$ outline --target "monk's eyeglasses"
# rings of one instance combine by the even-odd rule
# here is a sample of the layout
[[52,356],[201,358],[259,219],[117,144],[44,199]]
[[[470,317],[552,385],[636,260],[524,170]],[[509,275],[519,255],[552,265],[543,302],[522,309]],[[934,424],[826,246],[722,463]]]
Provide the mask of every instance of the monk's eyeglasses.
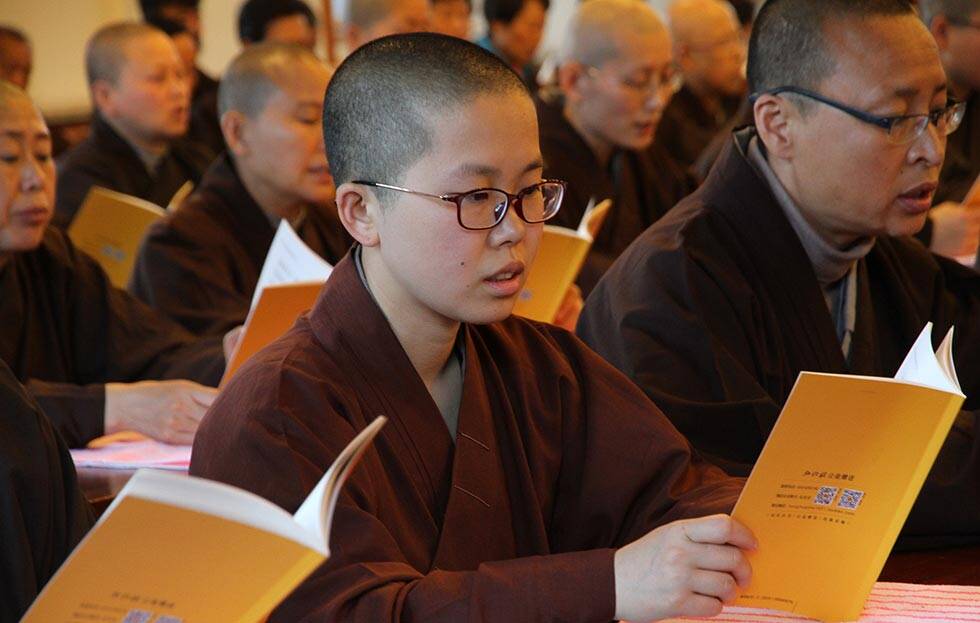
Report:
[[457,220],[460,226],[468,230],[487,230],[495,227],[504,220],[508,210],[512,205],[518,217],[530,224],[539,223],[549,220],[558,213],[565,192],[566,182],[558,180],[544,180],[520,190],[517,194],[511,194],[503,190],[491,187],[475,189],[465,192],[440,195],[432,194],[381,183],[366,181],[354,181],[353,183],[371,187],[412,194],[454,203],[457,209]]
[[[643,79],[638,80],[633,78],[613,77],[620,85],[641,96],[648,97],[653,95],[664,96],[665,100],[677,93],[683,86],[683,75],[678,65],[670,63],[658,73],[654,73]],[[586,66],[586,73],[594,78],[606,75],[603,70],[594,66]]]
[[931,122],[945,137],[958,128],[965,113],[966,103],[950,99],[945,107],[928,113],[890,116],[879,116],[852,107],[809,90],[791,86],[783,86],[752,94],[749,99],[753,103],[763,95],[776,95],[788,93],[804,97],[836,109],[866,123],[879,127],[885,131],[892,144],[908,144],[920,137]]

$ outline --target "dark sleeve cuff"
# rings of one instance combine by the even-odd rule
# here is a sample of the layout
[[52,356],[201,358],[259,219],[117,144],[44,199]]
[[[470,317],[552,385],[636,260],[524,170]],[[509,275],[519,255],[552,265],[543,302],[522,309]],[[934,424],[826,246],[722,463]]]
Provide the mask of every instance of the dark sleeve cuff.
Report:
[[94,384],[85,386],[41,381],[31,379],[25,384],[28,390],[38,403],[44,413],[71,448],[83,447],[90,441],[104,434],[105,388],[104,384]]

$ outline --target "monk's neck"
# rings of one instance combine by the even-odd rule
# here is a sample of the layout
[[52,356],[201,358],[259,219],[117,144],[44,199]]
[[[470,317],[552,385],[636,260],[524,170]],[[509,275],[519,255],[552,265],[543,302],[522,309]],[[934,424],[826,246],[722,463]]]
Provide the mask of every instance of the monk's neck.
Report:
[[130,131],[124,124],[118,123],[111,119],[105,118],[106,123],[137,153],[149,171],[154,170],[157,162],[166,155],[170,148],[170,140],[150,138]]
[[583,121],[576,108],[566,101],[563,110],[564,117],[586,143],[596,158],[602,170],[606,170],[615,147],[614,146],[589,129],[588,125]]
[[242,183],[249,194],[262,211],[273,221],[284,219],[291,221],[301,213],[304,204],[290,197],[279,189],[270,184],[264,179],[236,161],[236,169]]
[[448,374],[457,368],[453,353],[460,326],[459,322],[444,317],[429,309],[399,286],[382,264],[383,260],[373,249],[364,249],[361,257],[365,277],[369,289],[415,369],[430,392],[436,387],[444,383]]

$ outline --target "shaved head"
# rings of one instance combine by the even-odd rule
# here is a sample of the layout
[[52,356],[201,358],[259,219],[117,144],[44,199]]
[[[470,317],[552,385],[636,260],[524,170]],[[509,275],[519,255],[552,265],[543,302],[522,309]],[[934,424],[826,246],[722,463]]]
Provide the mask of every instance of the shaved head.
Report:
[[235,110],[253,118],[261,113],[270,97],[296,79],[301,69],[307,67],[322,70],[325,66],[312,52],[300,46],[276,43],[260,43],[248,47],[233,60],[220,81],[218,96],[218,105],[219,115],[224,115],[227,111]]
[[89,40],[86,47],[86,54],[85,58],[87,79],[90,86],[95,82],[101,80],[115,85],[123,67],[127,63],[126,48],[131,41],[146,37],[162,37],[169,42],[169,37],[160,30],[148,24],[135,22],[121,22],[106,26],[97,31]]
[[655,11],[644,2],[633,0],[590,0],[579,6],[571,21],[559,53],[559,63],[576,62],[592,66],[598,66],[621,55],[622,50],[619,44],[624,37],[633,36],[643,38],[653,36],[668,37],[667,29]]
[[454,37],[429,32],[388,36],[368,43],[354,51],[338,68],[328,87],[324,103],[324,135],[332,173],[338,185],[360,179],[398,183],[402,175],[431,148],[434,130],[441,117],[485,94],[499,95],[516,92],[530,99],[530,94],[518,75],[496,56],[474,44]]
[[715,42],[709,39],[717,26],[723,28],[730,25],[732,29],[737,31],[739,24],[735,10],[727,0],[677,0],[668,7],[668,21],[671,33],[675,44],[697,47],[707,46]]
[[28,94],[22,89],[16,85],[6,80],[0,80],[0,111],[4,111],[12,109],[17,105],[21,105],[25,103],[37,109]]

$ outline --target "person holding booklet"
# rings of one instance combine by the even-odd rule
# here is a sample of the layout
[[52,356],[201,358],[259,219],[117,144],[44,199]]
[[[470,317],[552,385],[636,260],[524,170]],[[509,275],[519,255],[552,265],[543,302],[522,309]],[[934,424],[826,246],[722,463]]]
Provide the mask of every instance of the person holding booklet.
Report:
[[131,429],[164,441],[188,444],[216,391],[197,383],[216,385],[225,366],[222,344],[218,337],[199,341],[176,324],[111,285],[107,276],[94,260],[77,250],[64,233],[48,226],[54,208],[56,175],[51,154],[51,136],[40,114],[23,90],[0,80],[0,208],[0,342],[0,357],[26,386],[70,446],[81,446],[102,434]]
[[[579,335],[602,356],[631,377],[703,454],[734,474],[748,475],[801,371],[892,377],[927,320],[934,322],[936,343],[955,325],[956,367],[969,410],[980,408],[980,274],[932,253],[910,237],[924,225],[936,189],[947,134],[956,129],[963,109],[949,98],[937,47],[908,2],[900,0],[771,0],[760,10],[750,44],[748,74],[754,96],[755,128],[735,132],[704,185],[643,234],[615,264],[589,298],[578,326]],[[980,538],[980,441],[976,411],[964,411],[955,424],[904,530],[905,536],[952,540]]]
[[219,335],[243,323],[279,221],[286,220],[307,246],[333,265],[345,255],[352,242],[337,216],[332,180],[321,133],[323,96],[331,71],[310,52],[299,46],[261,42],[247,47],[227,68],[219,89],[219,108],[228,151],[211,166],[199,185],[178,210],[152,226],[142,244],[130,284],[131,293],[199,335]]
[[568,180],[567,199],[554,224],[576,229],[590,201],[613,200],[613,206],[590,251],[577,281],[586,295],[617,256],[647,227],[663,215],[671,206],[694,189],[692,181],[665,150],[651,146],[662,112],[682,80],[674,63],[669,33],[652,7],[632,0],[591,0],[576,8],[559,54],[558,89],[542,90],[538,104],[542,150],[545,160],[545,176]]
[[732,508],[742,483],[701,460],[653,404],[623,376],[562,329],[509,316],[547,220],[560,208],[563,182],[543,178],[534,104],[519,76],[492,54],[458,38],[422,33],[388,36],[364,45],[347,58],[330,81],[324,104],[324,133],[336,182],[340,218],[358,244],[334,269],[315,306],[288,333],[252,358],[230,381],[202,423],[193,450],[190,473],[248,489],[294,512],[347,442],[380,414],[389,419],[341,493],[332,527],[331,558],[273,612],[269,621],[483,620],[600,621],[714,614],[750,580],[743,550],[754,548],[754,536],[723,513]]
[[165,33],[150,25],[134,22],[119,22],[102,27],[87,42],[85,57],[86,71],[94,112],[89,137],[59,157],[56,215],[52,222],[57,227],[67,229],[92,187],[96,185],[144,199],[163,207],[187,181],[198,182],[214,155],[207,148],[182,138],[188,130],[190,107],[190,91],[181,59],[173,42]]

